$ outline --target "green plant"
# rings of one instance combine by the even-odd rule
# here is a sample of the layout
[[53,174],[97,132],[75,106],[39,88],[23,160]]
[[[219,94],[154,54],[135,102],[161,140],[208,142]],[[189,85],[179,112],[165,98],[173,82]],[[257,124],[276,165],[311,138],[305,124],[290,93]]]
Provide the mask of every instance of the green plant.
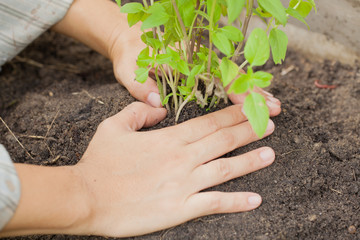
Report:
[[[168,109],[172,108],[176,115],[176,122],[184,106],[188,102],[194,100],[202,107],[211,108],[222,99],[227,102],[227,93],[248,93],[244,103],[244,110],[254,130],[259,137],[265,133],[269,117],[269,112],[263,96],[253,91],[255,86],[262,88],[269,86],[273,77],[270,73],[259,71],[254,71],[254,67],[263,65],[269,60],[271,48],[273,61],[277,64],[282,63],[286,54],[288,39],[285,33],[277,28],[281,25],[285,26],[290,16],[295,18],[306,24],[305,18],[314,7],[316,11],[315,0],[291,0],[287,9],[278,0],[161,0],[154,2],[154,0],[143,0],[143,4],[136,2],[127,3],[121,8],[121,12],[127,13],[128,22],[131,27],[138,22],[142,22],[141,28],[144,32],[141,39],[148,46],[139,54],[137,62],[136,80],[140,82],[146,81],[150,70],[154,68],[162,102]],[[247,32],[249,21],[254,14],[260,17],[267,25],[267,29],[256,28],[250,34],[245,44],[245,36]],[[226,26],[218,26],[221,15],[227,17],[228,21]],[[214,51],[215,47],[225,56],[220,60]],[[242,54],[245,59],[240,65],[236,64]],[[244,8],[246,12],[243,20],[240,16]],[[237,20],[239,24],[239,28],[232,25]],[[117,0],[118,5],[121,6],[121,0]],[[246,67],[247,72],[242,71]],[[202,45],[202,41],[207,43]]]

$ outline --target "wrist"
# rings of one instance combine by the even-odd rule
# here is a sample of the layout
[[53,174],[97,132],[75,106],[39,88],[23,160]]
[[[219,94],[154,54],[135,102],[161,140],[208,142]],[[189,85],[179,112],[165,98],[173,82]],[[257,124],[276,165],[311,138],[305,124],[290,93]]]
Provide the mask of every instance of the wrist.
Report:
[[81,234],[86,230],[85,224],[90,215],[90,211],[88,193],[84,184],[83,179],[75,167],[71,166],[63,167],[48,167],[20,164],[15,165],[21,184],[21,195],[19,204],[13,217],[4,229],[0,236],[9,236],[39,234]]

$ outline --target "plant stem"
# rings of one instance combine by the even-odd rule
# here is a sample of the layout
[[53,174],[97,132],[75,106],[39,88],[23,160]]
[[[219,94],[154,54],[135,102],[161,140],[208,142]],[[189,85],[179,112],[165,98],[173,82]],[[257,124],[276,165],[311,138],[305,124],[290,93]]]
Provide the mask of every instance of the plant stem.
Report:
[[[190,32],[191,41],[190,52],[189,56],[188,57],[188,61],[189,63],[193,63],[193,54],[195,50],[195,48],[196,36],[199,31],[200,30],[195,28],[199,25],[198,20],[198,12],[195,16],[194,20],[192,24],[189,32]],[[199,0],[197,0],[197,4],[196,9],[200,10],[201,5]]]
[[246,59],[239,67],[239,69],[243,69],[248,62]]
[[213,25],[213,21],[215,10],[215,8],[217,0],[214,0],[213,3],[210,16],[209,29],[209,51],[207,67],[207,71],[210,75],[211,68],[211,64],[212,48],[212,35]]
[[185,105],[190,101],[193,96],[194,98],[195,93],[197,89],[199,80],[198,77],[196,77],[195,86],[194,86],[192,91],[190,95],[188,95],[188,96],[180,106],[176,114],[175,121],[175,123],[177,123],[181,112]]
[[[161,100],[163,101],[164,99],[167,95],[166,83],[166,79],[163,75],[162,79],[162,83],[158,75],[158,66],[155,70],[155,74],[159,90],[161,91],[162,89],[162,93],[160,92],[161,96],[162,94]],[[165,104],[167,105],[165,105],[168,112],[170,112],[170,108],[168,103]],[[164,75],[164,73],[166,72],[162,71]],[[166,77],[166,74],[165,75]]]
[[[242,31],[244,38],[245,38],[247,30],[252,14],[252,11],[254,0],[247,0],[247,12],[244,24],[242,30]],[[231,60],[234,62],[236,62],[237,61],[240,54],[242,48],[244,44],[245,39],[238,45],[238,46]]]
[[145,8],[148,8],[148,5],[147,0],[143,0],[143,5],[144,3]]
[[267,26],[266,32],[267,34],[269,30],[272,22],[274,18],[275,17],[272,17],[269,22]]
[[184,41],[185,43],[187,56],[185,57],[189,57],[190,55],[190,51],[188,35],[187,36],[186,28],[182,19],[178,8],[176,4],[175,0],[171,0],[173,6],[178,20],[181,27],[182,32],[184,36]]

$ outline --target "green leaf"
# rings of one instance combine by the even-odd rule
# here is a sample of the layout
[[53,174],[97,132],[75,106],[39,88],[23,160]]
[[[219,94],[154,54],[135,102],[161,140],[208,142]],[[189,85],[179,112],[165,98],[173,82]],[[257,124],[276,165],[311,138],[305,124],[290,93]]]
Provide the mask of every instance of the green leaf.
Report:
[[271,83],[271,81],[273,77],[273,75],[269,73],[261,71],[259,71],[252,74],[251,79],[257,87],[263,88],[268,87]]
[[249,81],[249,75],[247,74],[241,74],[239,78],[236,79],[230,87],[228,91],[228,93],[242,94],[248,91],[250,86]]
[[164,64],[168,63],[172,60],[172,56],[171,55],[167,53],[168,54],[158,54],[156,57],[156,63],[159,64]]
[[272,17],[272,14],[269,13],[260,7],[255,8],[257,9],[253,9],[253,12],[257,15],[262,18],[268,18]]
[[177,4],[180,14],[181,17],[185,26],[188,27],[190,27],[194,19],[195,15],[195,7],[193,1],[185,0],[177,0]]
[[130,27],[131,27],[137,23],[141,20],[145,13],[143,12],[140,12],[136,13],[129,13],[127,16],[127,20]]
[[287,49],[288,39],[287,35],[281,30],[275,28],[270,31],[269,40],[271,48],[273,60],[275,64],[281,64],[284,59],[285,59]]
[[121,6],[120,12],[123,13],[137,13],[143,11],[144,9],[143,5],[139,3],[133,2],[131,3],[129,3],[125,4],[122,8]]
[[258,0],[258,3],[261,7],[262,8],[273,15],[282,25],[285,25],[287,22],[287,18],[286,14],[285,9],[280,0]]
[[136,80],[141,83],[147,82],[145,81],[148,79],[148,75],[150,70],[150,67],[149,69],[147,68],[142,68],[142,67],[135,70],[136,78]]
[[255,28],[251,33],[247,41],[244,49],[245,53],[245,57],[249,63],[253,66],[259,66],[264,65],[269,58],[270,54],[270,50],[268,38],[266,33],[263,29],[259,28]]
[[199,10],[196,10],[195,13],[203,17],[208,21],[210,21],[210,16],[204,12]]
[[230,84],[233,79],[237,76],[239,72],[237,64],[236,64],[230,60],[228,58],[224,57],[221,62],[220,65],[220,69],[222,78],[223,86],[225,87],[229,84]]
[[205,66],[203,64],[201,65],[197,65],[193,67],[188,77],[186,82],[186,86],[191,88],[192,87],[195,85],[195,77],[201,73],[205,70]]
[[148,38],[147,41],[148,45],[152,47],[155,50],[157,50],[161,48],[161,44],[162,45],[160,40],[158,39],[152,38]]
[[170,17],[166,12],[164,7],[159,3],[158,2],[149,7],[148,13],[152,14],[151,15],[145,19],[141,27],[141,30],[149,29],[150,28],[157,27],[166,23],[167,23]]
[[138,66],[141,67],[148,67],[152,61],[153,60],[149,55],[149,47],[146,47],[146,48],[142,50],[138,56],[137,63]]
[[244,37],[241,31],[237,28],[233,26],[226,26],[220,29],[220,31],[230,40],[234,41],[239,42],[244,40]]
[[118,6],[121,7],[121,0],[115,0]]
[[303,0],[291,0],[289,4],[289,8],[290,7],[294,9],[304,18],[306,18],[311,11],[312,10],[312,6],[311,3],[302,1]]
[[181,60],[178,61],[176,65],[176,69],[178,70],[182,73],[188,76],[190,73],[189,66],[188,68],[188,63],[185,61],[181,59]]
[[239,17],[242,10],[245,5],[245,0],[226,0],[227,5],[228,17],[228,22],[229,26],[231,24]]
[[269,120],[269,111],[267,106],[266,105],[265,98],[260,94],[253,92],[252,92],[245,98],[244,107],[244,111],[254,131],[260,139],[265,134]]
[[315,11],[316,13],[317,11],[316,5],[314,0],[307,0],[311,5],[314,9]]
[[170,97],[173,96],[173,93],[168,94],[163,100],[162,103],[163,106],[167,104],[169,100]]
[[211,13],[213,5],[215,2],[215,7],[214,12],[213,21],[214,25],[218,20],[219,22],[219,20],[221,16],[221,8],[219,4],[218,5],[218,1],[212,0],[207,0],[207,13],[210,17],[211,15]]
[[179,52],[173,50],[172,48],[168,47],[166,48],[166,52],[170,54],[175,62],[179,61],[181,58],[179,54]]
[[185,86],[178,86],[178,89],[181,95],[186,96],[190,95],[192,91],[193,90],[189,87]]
[[223,53],[227,56],[230,56],[231,54],[232,47],[230,42],[226,36],[226,35],[220,32],[215,32],[213,33],[213,37],[212,39],[215,46]]
[[305,20],[301,15],[301,14],[294,9],[290,7],[287,10],[286,8],[286,13],[293,17],[302,22],[309,28],[309,25],[307,24]]

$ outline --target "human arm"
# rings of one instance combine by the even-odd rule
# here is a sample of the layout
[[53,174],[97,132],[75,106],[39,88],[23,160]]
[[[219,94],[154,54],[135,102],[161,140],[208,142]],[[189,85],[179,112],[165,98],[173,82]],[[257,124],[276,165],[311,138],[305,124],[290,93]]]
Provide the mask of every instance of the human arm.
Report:
[[[264,147],[239,156],[228,158],[220,158],[224,154],[238,147],[245,145],[258,139],[241,111],[241,106],[235,105],[217,112],[171,127],[152,131],[138,132],[140,128],[154,125],[165,117],[166,109],[154,108],[141,103],[134,103],[116,115],[104,121],[99,127],[80,162],[76,166],[50,167],[16,165],[22,185],[22,194],[19,206],[13,218],[2,232],[2,236],[30,234],[48,234],[52,233],[113,236],[119,237],[141,235],[180,224],[194,218],[211,214],[246,211],[259,207],[261,200],[257,194],[245,192],[224,193],[207,191],[199,192],[205,189],[270,165],[274,159],[274,152],[270,148]],[[266,136],[272,133],[274,126],[270,120]],[[249,199],[255,201],[250,204]]]

